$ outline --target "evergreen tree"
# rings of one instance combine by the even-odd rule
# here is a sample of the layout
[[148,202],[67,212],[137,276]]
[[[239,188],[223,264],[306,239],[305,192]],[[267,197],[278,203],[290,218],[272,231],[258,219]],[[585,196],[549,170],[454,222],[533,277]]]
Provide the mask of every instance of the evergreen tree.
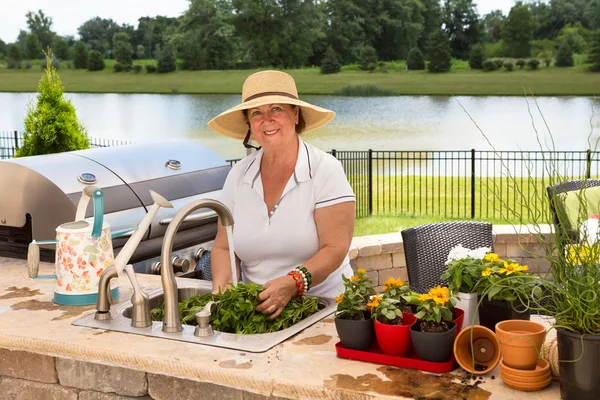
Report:
[[59,36],[54,36],[52,43],[52,48],[53,52],[58,59],[65,60],[69,59],[69,46],[66,40]]
[[87,68],[90,71],[99,71],[104,69],[105,65],[103,56],[99,51],[95,50],[91,50],[88,55]]
[[377,66],[377,60],[378,62],[376,51],[373,47],[369,46],[365,46],[360,50],[359,61],[361,70],[370,71],[374,71]]
[[116,61],[124,66],[125,69],[129,69],[132,64],[132,60],[133,50],[130,41],[129,35],[123,32],[119,32],[114,34],[113,39],[113,46],[115,58]]
[[573,56],[573,52],[567,41],[564,41],[560,46],[557,53],[555,65],[558,67],[572,67],[574,64]]
[[157,60],[158,63],[157,68],[157,73],[166,73],[176,71],[176,60],[174,52],[172,46],[166,43],[161,50]]
[[337,55],[330,45],[325,53],[324,57],[321,63],[320,70],[322,74],[328,74],[337,73],[341,71],[341,65],[338,59]]
[[75,69],[84,69],[88,67],[88,50],[86,45],[83,41],[79,41],[74,44],[73,50],[73,63]]
[[26,57],[24,58],[31,60],[41,58],[39,57],[43,55],[41,45],[36,34],[32,33],[27,35],[26,40]]
[[428,50],[429,62],[428,67],[429,71],[435,73],[446,72],[450,70],[451,62],[451,52],[450,43],[446,33],[440,30],[431,37],[430,44]]
[[21,61],[21,54],[19,46],[16,44],[12,44],[8,46],[7,54],[8,60],[11,60],[17,62]]
[[407,66],[408,70],[425,70],[425,62],[423,54],[418,47],[413,47],[409,52],[407,58]]
[[24,143],[22,147],[17,150],[16,157],[57,153],[76,150],[86,149],[90,147],[89,141],[84,128],[77,119],[75,109],[69,100],[63,98],[63,87],[57,72],[52,66],[53,57],[50,51],[46,57],[47,67],[39,83],[37,102],[35,106],[29,106],[25,120]]
[[588,62],[592,64],[590,69],[595,72],[600,72],[600,28],[599,30],[594,31],[592,35],[589,55],[588,58]]
[[530,53],[530,43],[533,38],[535,25],[531,10],[521,2],[517,2],[511,9],[507,18],[504,31],[504,43],[507,55],[515,58],[524,57],[529,57]]
[[471,49],[469,61],[469,65],[471,69],[482,69],[482,66],[485,58],[484,55],[483,47],[479,44],[474,44]]

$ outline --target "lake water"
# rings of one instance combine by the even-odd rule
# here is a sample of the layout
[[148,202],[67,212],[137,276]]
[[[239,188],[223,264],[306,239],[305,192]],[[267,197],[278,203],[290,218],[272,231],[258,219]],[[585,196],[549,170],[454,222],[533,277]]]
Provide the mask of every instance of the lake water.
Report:
[[[462,150],[474,148],[480,150],[492,149],[486,137],[497,150],[540,150],[540,141],[544,149],[569,150],[584,150],[597,140],[600,132],[600,103],[589,97],[546,97],[535,99],[528,97],[414,96],[371,98],[361,98],[326,96],[302,96],[302,99],[337,112],[337,118],[327,126],[304,136],[304,140],[324,150]],[[226,109],[240,102],[240,95],[159,95],[137,94],[81,94],[69,93],[65,95],[72,100],[80,120],[86,128],[90,137],[116,139],[134,142],[154,141],[175,138],[188,138],[199,142],[225,158],[240,158],[246,153],[240,142],[222,136],[210,130],[206,124],[210,119]],[[0,131],[22,130],[27,104],[35,100],[36,93],[0,93]],[[548,131],[549,127],[554,141],[552,145]]]

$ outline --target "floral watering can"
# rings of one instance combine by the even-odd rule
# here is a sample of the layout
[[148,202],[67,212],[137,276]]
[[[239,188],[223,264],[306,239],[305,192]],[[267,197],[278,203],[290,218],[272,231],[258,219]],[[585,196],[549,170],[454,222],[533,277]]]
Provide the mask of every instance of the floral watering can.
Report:
[[[68,305],[78,305],[97,304],[98,282],[104,269],[112,265],[114,261],[112,239],[137,229],[136,227],[111,233],[109,224],[103,220],[103,191],[97,187],[89,186],[83,190],[81,198],[77,207],[75,221],[62,224],[56,228],[56,240],[33,241],[29,246],[28,257],[28,270],[30,278],[43,278],[56,279],[56,286],[54,292],[54,303]],[[39,267],[39,245],[56,243],[56,256],[55,261],[56,275],[38,275]],[[89,198],[93,198],[94,219],[92,224],[84,220]],[[119,287],[114,287],[111,292],[113,298],[119,297]]]

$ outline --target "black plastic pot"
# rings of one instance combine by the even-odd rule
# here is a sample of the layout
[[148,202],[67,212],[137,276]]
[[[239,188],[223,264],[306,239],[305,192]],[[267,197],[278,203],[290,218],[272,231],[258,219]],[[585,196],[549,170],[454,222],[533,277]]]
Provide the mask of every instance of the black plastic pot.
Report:
[[374,326],[373,320],[369,318],[365,320],[355,320],[334,318],[336,329],[341,342],[344,347],[350,349],[366,351],[369,350],[375,337]]
[[516,319],[523,320],[530,320],[530,311],[525,309],[525,307],[520,303],[509,302],[504,300],[492,300],[490,301],[484,298],[478,308],[480,324],[495,332],[495,327],[497,323],[506,320]]
[[561,398],[567,400],[573,399],[580,400],[597,400],[600,396],[600,380],[599,376],[600,366],[600,336],[584,335],[577,334],[557,327],[558,360],[565,360],[559,363],[560,384],[561,392]]
[[449,360],[452,354],[454,341],[456,337],[456,324],[453,322],[446,323],[452,328],[448,331],[443,333],[438,333],[422,332],[420,329],[420,319],[411,326],[411,339],[416,352],[419,358],[423,360],[435,362],[444,362]]

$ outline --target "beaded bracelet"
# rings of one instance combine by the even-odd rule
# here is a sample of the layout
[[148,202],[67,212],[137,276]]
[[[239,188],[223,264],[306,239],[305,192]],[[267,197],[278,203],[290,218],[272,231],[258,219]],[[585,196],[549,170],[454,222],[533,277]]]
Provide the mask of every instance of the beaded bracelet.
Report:
[[305,291],[304,277],[303,276],[299,271],[295,270],[291,270],[288,274],[290,276],[295,280],[297,290],[296,295],[296,297],[300,297]]
[[299,266],[294,269],[298,271],[303,274],[303,276],[305,284],[305,291],[307,291],[310,289],[312,281],[312,276],[310,272],[304,267],[303,266]]

